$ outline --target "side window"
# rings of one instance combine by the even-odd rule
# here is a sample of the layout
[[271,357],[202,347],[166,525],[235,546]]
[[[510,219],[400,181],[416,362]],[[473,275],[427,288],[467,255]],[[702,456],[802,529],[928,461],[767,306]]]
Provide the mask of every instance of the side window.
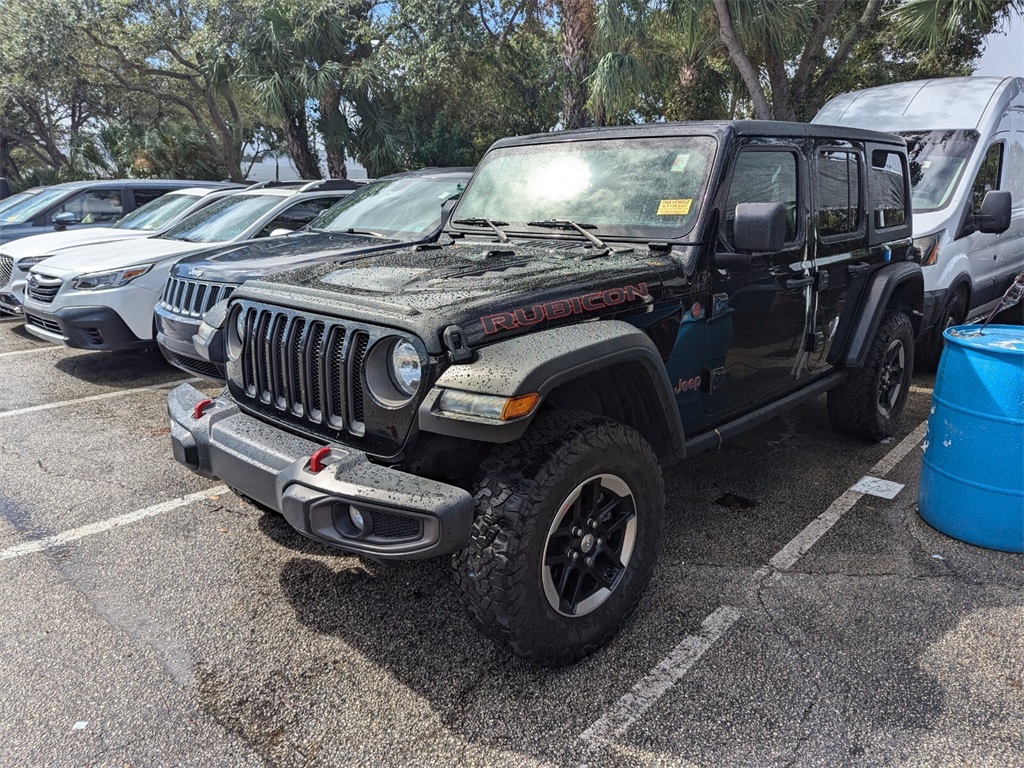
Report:
[[89,190],[73,197],[52,212],[50,218],[58,213],[67,212],[74,213],[80,223],[85,224],[116,221],[123,216],[123,192],[119,190]]
[[798,214],[797,160],[794,152],[782,150],[763,151],[759,150],[745,150],[738,155],[726,204],[724,235],[728,244],[733,244],[733,228],[736,206],[742,203],[780,202],[786,209],[787,224],[786,241],[796,242]]
[[264,227],[255,237],[263,237],[268,236],[276,229],[284,228],[294,231],[299,229],[312,221],[322,212],[340,201],[341,197],[327,197],[323,198],[311,198],[300,202],[283,211]]
[[903,225],[907,218],[906,191],[907,187],[905,166],[899,154],[882,150],[874,150],[871,156],[871,169],[869,186],[873,225],[876,230]]
[[1003,161],[1003,152],[1004,144],[1001,142],[990,145],[984,159],[972,186],[972,203],[974,211],[980,211],[985,194],[989,191],[1000,189],[1000,184]]
[[859,159],[856,152],[829,150],[818,153],[816,182],[817,194],[817,226],[819,238],[848,234],[857,232],[861,227],[860,204]]
[[134,188],[133,193],[136,209],[164,195],[170,189],[154,188]]

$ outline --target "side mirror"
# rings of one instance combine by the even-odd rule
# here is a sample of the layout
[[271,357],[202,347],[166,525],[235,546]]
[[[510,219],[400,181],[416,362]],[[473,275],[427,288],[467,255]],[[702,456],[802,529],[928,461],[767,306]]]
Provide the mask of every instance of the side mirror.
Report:
[[746,253],[771,252],[781,250],[785,242],[786,228],[786,214],[784,205],[777,203],[741,203],[736,206],[733,237],[735,249],[739,252]]
[[192,338],[193,344],[199,356],[210,362],[222,364],[226,362],[226,350],[225,339],[226,331],[224,327],[228,314],[228,300],[225,299],[214,305],[203,317],[197,332]]
[[294,231],[286,228],[276,228],[270,232],[269,237],[275,237],[290,234]]
[[52,221],[55,231],[65,231],[68,226],[79,223],[78,217],[72,212],[68,211],[64,211],[53,216]]
[[979,231],[983,233],[1000,234],[1004,232],[1009,228],[1011,221],[1012,197],[1010,191],[992,190],[987,192],[982,202],[981,211],[973,216],[974,231]]

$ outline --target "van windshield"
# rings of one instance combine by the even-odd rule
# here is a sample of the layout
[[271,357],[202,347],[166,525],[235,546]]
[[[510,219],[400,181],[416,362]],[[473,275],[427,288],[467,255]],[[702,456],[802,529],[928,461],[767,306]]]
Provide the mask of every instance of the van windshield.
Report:
[[933,211],[943,208],[949,203],[979,138],[979,132],[972,130],[943,130],[926,132],[899,132],[907,142],[912,196],[912,206],[915,213]]
[[0,217],[0,224],[20,224],[30,222],[39,214],[45,212],[51,205],[68,194],[68,188],[61,186],[47,188],[24,200],[18,204],[4,210]]

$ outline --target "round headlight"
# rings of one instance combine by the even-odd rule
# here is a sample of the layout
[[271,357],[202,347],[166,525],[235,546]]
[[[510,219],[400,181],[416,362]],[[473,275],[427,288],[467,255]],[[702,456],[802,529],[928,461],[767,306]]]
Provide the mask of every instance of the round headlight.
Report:
[[392,347],[390,357],[390,369],[391,377],[396,387],[406,395],[413,396],[419,388],[421,378],[421,367],[419,355],[415,347],[409,342],[405,340],[399,340]]

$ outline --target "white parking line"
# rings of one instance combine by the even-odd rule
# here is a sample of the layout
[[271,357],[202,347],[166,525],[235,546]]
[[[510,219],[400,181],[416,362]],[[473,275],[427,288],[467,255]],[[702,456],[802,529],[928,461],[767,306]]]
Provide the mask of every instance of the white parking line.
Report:
[[[593,745],[608,743],[621,736],[689,671],[694,665],[741,617],[741,612],[732,606],[722,606],[705,618],[698,633],[686,637],[657,665],[627,693],[580,735],[580,739]],[[755,571],[750,581],[751,596],[771,570],[784,571],[792,567],[864,494],[848,489],[769,560],[768,566]],[[891,471],[923,440],[927,430],[927,422],[923,422],[871,468],[870,474],[881,477]]]
[[66,348],[63,347],[52,345],[41,347],[37,347],[30,349],[4,352],[0,353],[0,357],[6,357],[44,352],[49,351],[58,351]]
[[0,418],[9,417],[48,410],[77,404],[102,400],[140,392],[164,389],[183,383],[189,383],[199,381],[197,377],[160,384],[122,390],[68,400],[5,411],[0,411]]
[[11,559],[53,548],[90,535],[125,526],[146,518],[169,512],[197,501],[202,500],[228,492],[228,487],[222,485],[198,492],[94,523],[89,524],[41,539],[25,542],[0,551],[0,561]]

